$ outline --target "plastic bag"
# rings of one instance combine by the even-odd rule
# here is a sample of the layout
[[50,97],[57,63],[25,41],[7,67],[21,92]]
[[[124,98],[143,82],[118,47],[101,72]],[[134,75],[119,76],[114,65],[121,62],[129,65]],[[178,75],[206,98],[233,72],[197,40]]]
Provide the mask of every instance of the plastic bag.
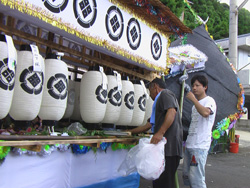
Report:
[[150,180],[154,180],[159,178],[161,174],[165,169],[165,154],[164,150],[166,142],[166,140],[164,136],[163,139],[157,144],[150,144],[150,142],[151,138],[147,139],[146,138],[140,139],[139,144],[140,149],[135,158],[135,162],[136,168],[139,174],[144,178]]
[[126,158],[125,159],[122,163],[118,170],[123,175],[128,175],[133,172],[137,171],[143,178],[150,180],[154,180],[158,178],[165,169],[165,158],[164,145],[166,144],[166,140],[165,137],[157,144],[150,144],[151,137],[149,138],[142,138],[139,140],[139,144],[132,148],[130,150],[127,154]]
[[69,126],[67,129],[69,130],[67,131],[74,131],[77,135],[81,135],[86,133],[87,131],[87,129],[82,126],[83,125],[78,122],[74,122],[76,123],[73,123],[70,125]]
[[118,169],[118,171],[121,175],[126,176],[132,173],[137,171],[135,164],[135,158],[137,154],[139,151],[139,145],[137,145],[135,146],[129,150],[129,151],[126,156],[126,157]]

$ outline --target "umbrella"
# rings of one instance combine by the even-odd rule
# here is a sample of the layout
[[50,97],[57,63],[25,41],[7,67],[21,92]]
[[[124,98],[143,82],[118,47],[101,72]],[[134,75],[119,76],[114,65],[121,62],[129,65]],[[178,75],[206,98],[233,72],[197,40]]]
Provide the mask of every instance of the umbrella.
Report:
[[[202,25],[193,30],[193,34],[187,34],[187,43],[193,46],[205,54],[208,58],[202,70],[194,69],[187,70],[189,78],[185,82],[191,87],[191,78],[196,74],[204,74],[208,79],[208,87],[207,94],[215,99],[217,106],[217,112],[215,122],[213,129],[217,129],[222,136],[226,130],[225,128],[225,124],[229,125],[226,129],[230,129],[241,115],[244,102],[244,92],[242,87],[237,76],[231,66],[227,60],[226,56],[223,55],[212,38],[211,38],[203,25]],[[181,95],[181,85],[177,82],[179,82],[179,77],[182,76],[182,72],[177,70],[176,72],[170,71],[170,74],[165,77],[167,88],[171,90],[175,93],[176,97],[180,99]],[[184,133],[187,132],[190,123],[191,117],[191,109],[193,104],[188,99],[184,98],[183,107],[182,118]],[[171,47],[176,47],[181,45],[182,41],[180,38],[171,44]]]

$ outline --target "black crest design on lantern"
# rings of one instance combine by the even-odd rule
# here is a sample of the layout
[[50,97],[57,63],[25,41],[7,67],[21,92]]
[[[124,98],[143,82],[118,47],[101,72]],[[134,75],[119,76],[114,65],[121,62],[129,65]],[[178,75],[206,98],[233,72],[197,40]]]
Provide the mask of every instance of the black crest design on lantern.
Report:
[[15,75],[14,71],[10,70],[8,67],[8,58],[6,58],[1,61],[0,62],[0,88],[4,89],[5,90],[11,90],[9,91],[13,90],[15,81]]
[[82,27],[87,28],[91,27],[94,23],[96,19],[97,15],[97,5],[95,0],[74,0],[73,6],[75,18],[77,19],[77,21]]
[[115,87],[109,91],[108,95],[109,101],[112,105],[117,106],[121,106],[122,102],[122,93],[119,89],[118,91],[118,87]]
[[68,1],[69,0],[56,0],[58,1],[54,0],[41,0],[44,2],[44,6],[49,10],[54,13],[58,13],[62,11],[67,7]]
[[44,76],[42,72],[33,72],[33,66],[31,66],[27,69],[24,69],[20,75],[19,80],[21,84],[20,85],[22,89],[26,92],[30,94],[34,94],[37,95],[41,93],[43,88]]
[[62,100],[66,98],[67,96],[68,90],[67,92],[68,85],[67,78],[64,74],[58,73],[59,74],[55,74],[55,76],[50,77],[50,78],[47,83],[47,86],[48,92],[52,97],[56,99],[60,99]]
[[119,8],[115,6],[111,6],[108,10],[106,16],[106,23],[105,21],[106,26],[106,30],[110,38],[114,41],[118,41],[122,36],[124,28],[124,25],[123,16]]
[[131,49],[135,50],[140,46],[141,38],[141,29],[139,23],[135,18],[131,18],[128,23],[127,30],[127,40]]
[[138,102],[139,108],[143,111],[147,110],[146,109],[146,95],[145,94],[143,95],[138,99]]
[[96,95],[97,100],[102,103],[105,104],[107,103],[107,89],[103,89],[103,88],[100,84],[96,89],[95,93]]
[[133,110],[134,108],[134,93],[135,92],[131,91],[125,95],[124,100],[125,104],[128,109]]
[[152,54],[154,59],[157,60],[160,58],[162,51],[162,43],[160,35],[158,33],[154,33],[151,40],[151,52]]

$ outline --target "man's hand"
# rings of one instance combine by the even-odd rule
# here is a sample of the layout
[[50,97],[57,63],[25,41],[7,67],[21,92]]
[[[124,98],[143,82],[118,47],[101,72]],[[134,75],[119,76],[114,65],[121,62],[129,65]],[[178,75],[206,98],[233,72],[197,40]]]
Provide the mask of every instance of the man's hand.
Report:
[[150,143],[153,144],[158,144],[162,139],[163,138],[163,134],[158,131],[156,134],[155,133],[151,139]]

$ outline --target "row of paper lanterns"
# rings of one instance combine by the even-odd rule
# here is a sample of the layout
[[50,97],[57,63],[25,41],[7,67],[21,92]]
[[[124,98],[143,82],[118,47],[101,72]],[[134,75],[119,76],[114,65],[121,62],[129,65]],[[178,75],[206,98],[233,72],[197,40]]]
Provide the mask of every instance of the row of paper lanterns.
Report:
[[80,83],[68,79],[68,69],[66,63],[61,60],[59,55],[51,54],[44,59],[39,53],[37,46],[33,45],[21,45],[18,53],[15,48],[11,37],[6,35],[0,35],[0,102],[1,106],[0,111],[0,120],[9,114],[14,120],[21,121],[30,121],[34,119],[38,116],[43,120],[50,120],[57,121],[63,118],[70,118],[76,120],[82,120],[87,123],[110,123],[120,125],[130,125],[137,126],[142,125],[151,113],[152,101],[148,95],[145,87],[143,81],[137,81],[133,83],[126,79],[122,79],[119,73],[111,70],[106,75],[100,66],[91,67],[89,71],[84,73]]
[[[109,70],[105,74],[99,66],[90,67],[88,72],[84,73],[80,82],[76,81],[69,81],[69,93],[68,104],[63,118],[70,118],[74,120],[80,121],[82,120],[88,123],[103,123],[121,125],[139,126],[145,123],[151,114],[151,112],[153,101],[148,95],[143,82],[139,80],[130,81],[125,77],[120,77],[119,73]],[[75,99],[75,103],[71,102]]]

